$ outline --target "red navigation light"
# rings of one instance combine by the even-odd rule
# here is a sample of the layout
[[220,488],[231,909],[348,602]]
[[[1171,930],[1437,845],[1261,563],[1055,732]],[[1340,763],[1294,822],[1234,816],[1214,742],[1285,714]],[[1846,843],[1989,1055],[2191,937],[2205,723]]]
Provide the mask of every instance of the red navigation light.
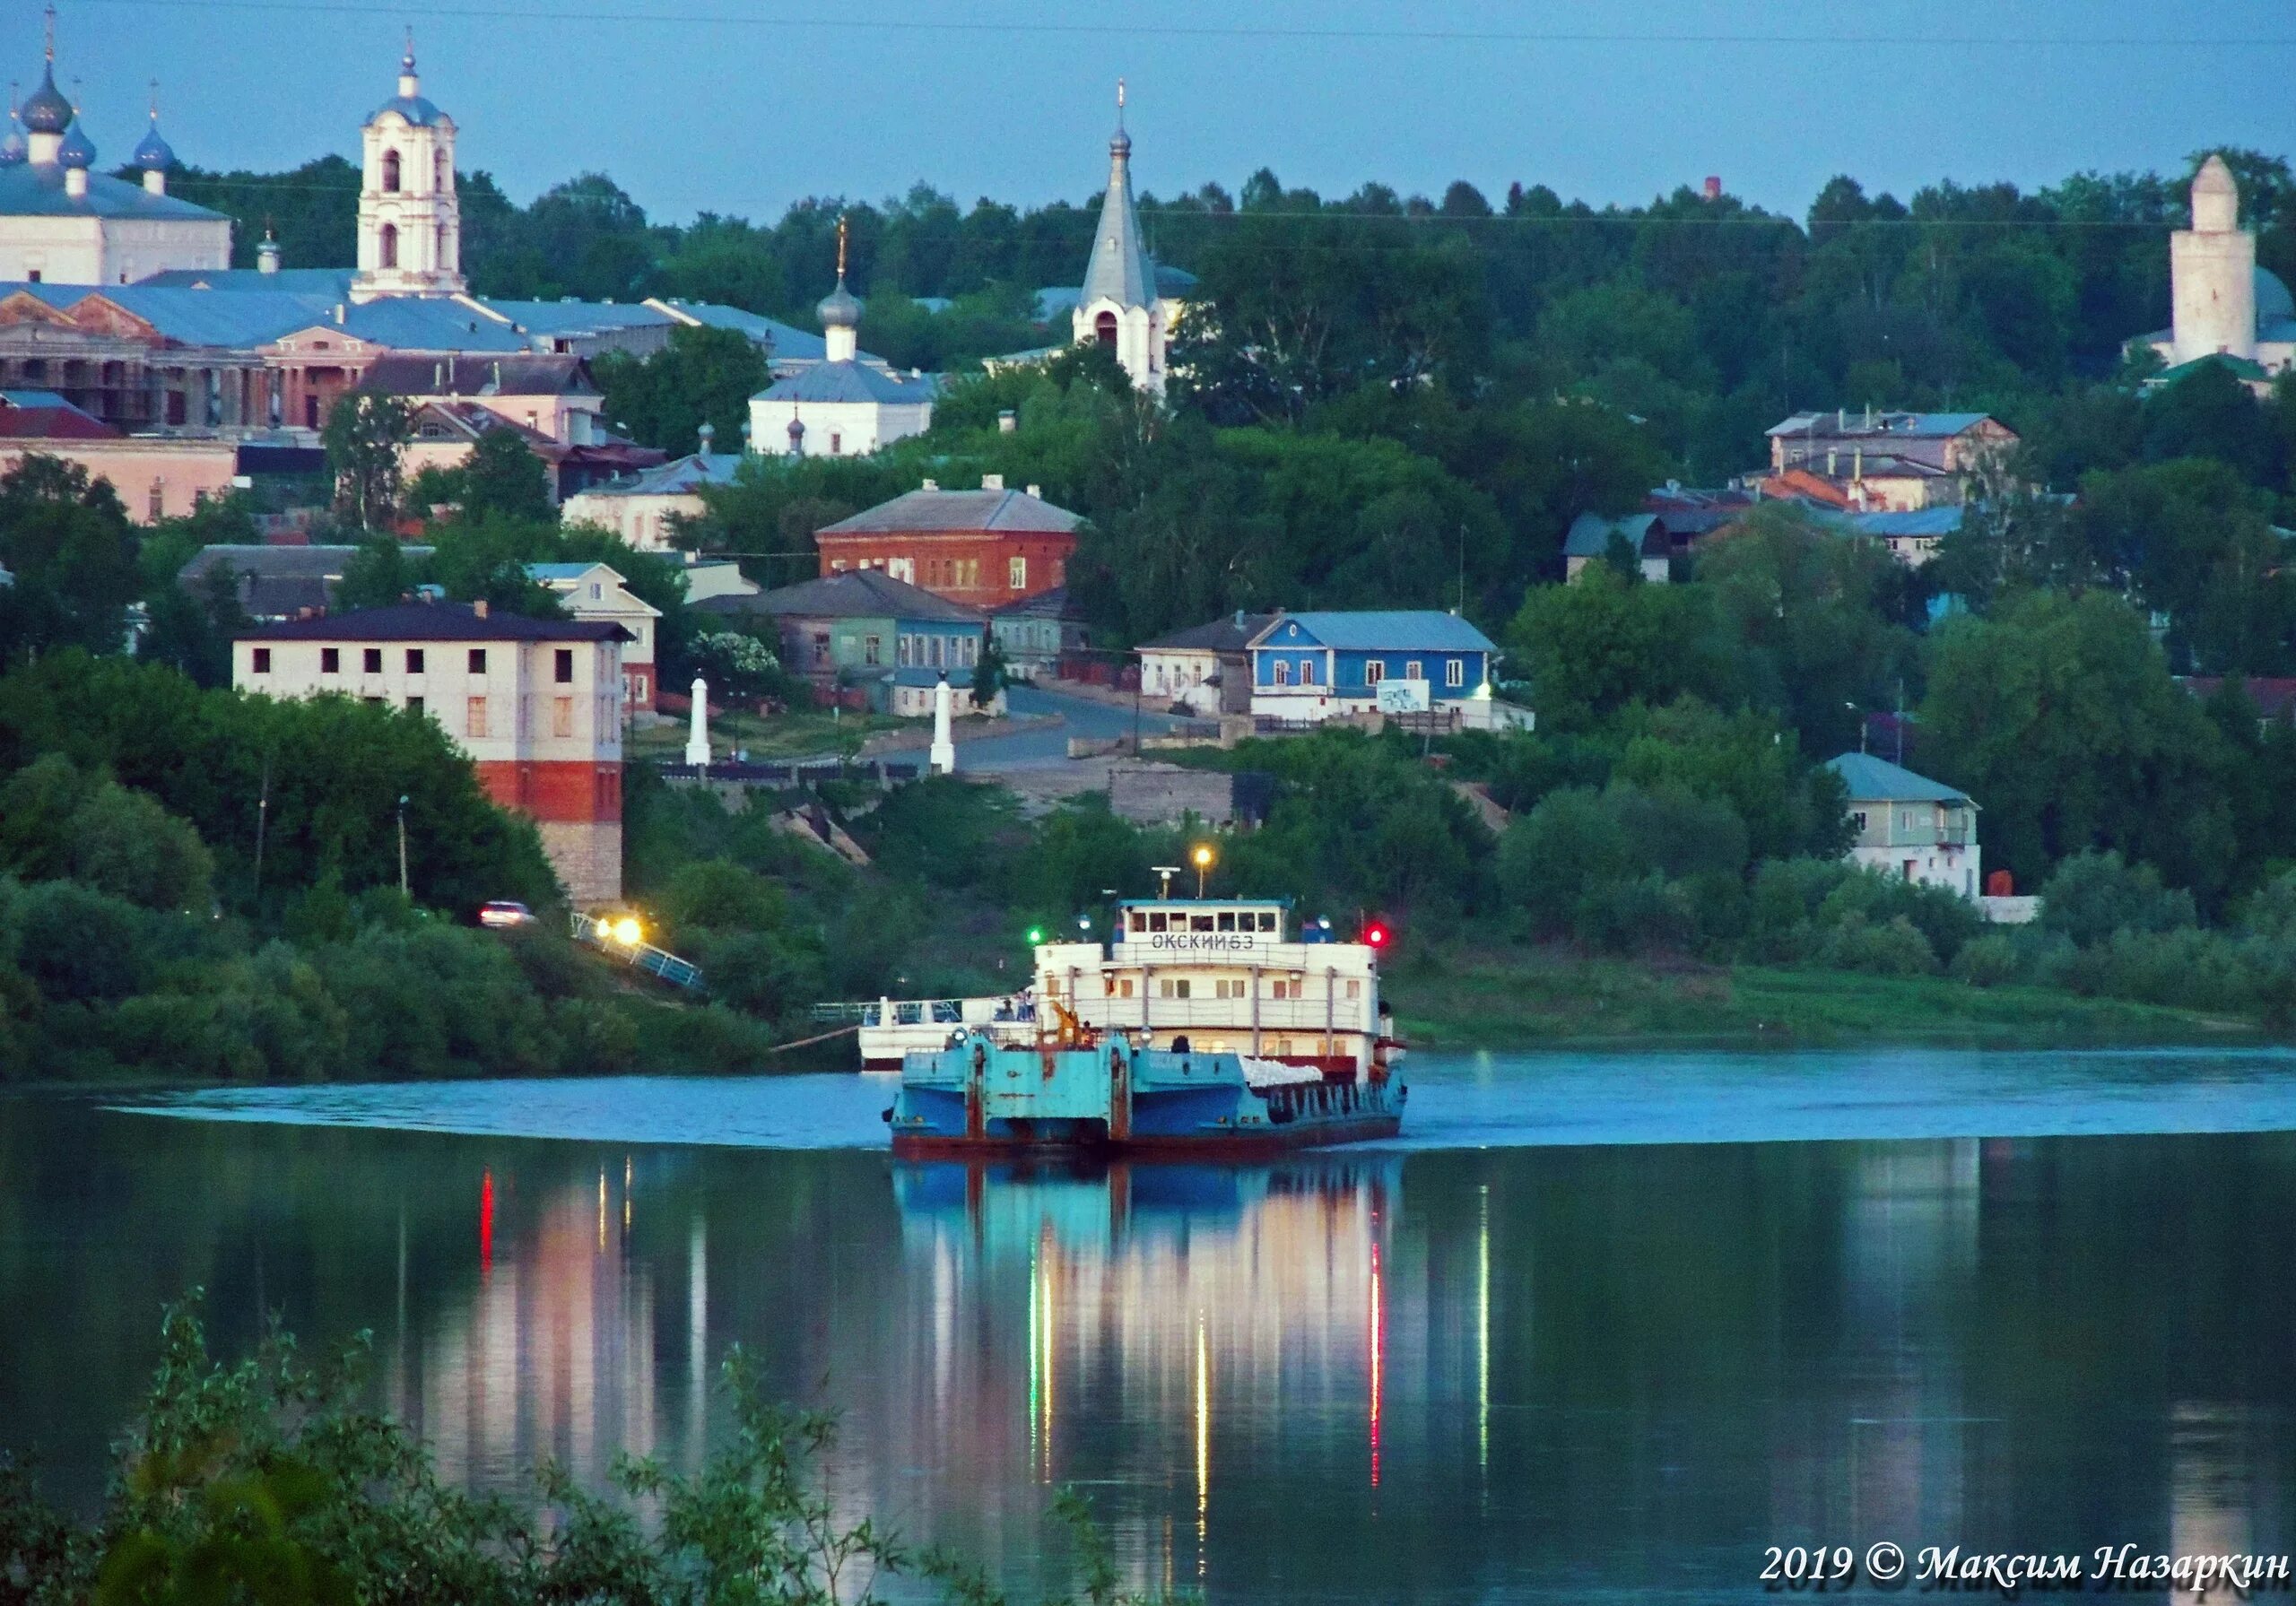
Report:
[[1367,945],[1376,950],[1384,948],[1390,941],[1391,933],[1387,926],[1382,922],[1375,920],[1367,924],[1363,931],[1362,939]]

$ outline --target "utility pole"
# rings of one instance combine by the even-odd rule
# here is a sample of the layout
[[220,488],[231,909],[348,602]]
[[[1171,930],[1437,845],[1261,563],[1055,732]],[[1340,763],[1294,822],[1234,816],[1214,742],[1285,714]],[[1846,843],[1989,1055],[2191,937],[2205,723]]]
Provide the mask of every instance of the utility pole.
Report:
[[399,885],[403,898],[410,898],[405,815],[408,797],[402,794],[397,800],[396,815]]
[[261,777],[258,803],[258,814],[254,858],[254,890],[259,899],[261,887],[266,833],[268,794],[271,780],[271,759],[266,755]]

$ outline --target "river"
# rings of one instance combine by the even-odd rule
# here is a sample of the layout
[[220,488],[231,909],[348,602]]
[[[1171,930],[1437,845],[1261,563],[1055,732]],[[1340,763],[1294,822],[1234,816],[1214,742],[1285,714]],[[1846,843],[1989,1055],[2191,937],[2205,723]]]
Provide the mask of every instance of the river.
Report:
[[1404,1141],[1250,1168],[1166,1166],[1032,1173],[892,1163],[882,1151],[884,1081],[853,1077],[425,1084],[155,1096],[0,1096],[0,1448],[38,1451],[48,1489],[83,1505],[100,1488],[106,1444],[148,1378],[161,1299],[204,1284],[219,1345],[243,1348],[272,1310],[310,1342],[374,1332],[381,1402],[427,1436],[449,1478],[503,1489],[544,1454],[594,1480],[624,1449],[690,1467],[712,1428],[714,1366],[738,1341],[786,1397],[843,1413],[831,1480],[843,1507],[978,1555],[1022,1592],[1046,1583],[1050,1491],[1072,1484],[1092,1497],[1130,1581],[1204,1586],[1216,1602],[1756,1601],[1767,1545],[1961,1545],[1965,1551],[2286,1551],[2295,1499],[2296,1055],[2275,1052],[1874,1053],[1420,1056]]

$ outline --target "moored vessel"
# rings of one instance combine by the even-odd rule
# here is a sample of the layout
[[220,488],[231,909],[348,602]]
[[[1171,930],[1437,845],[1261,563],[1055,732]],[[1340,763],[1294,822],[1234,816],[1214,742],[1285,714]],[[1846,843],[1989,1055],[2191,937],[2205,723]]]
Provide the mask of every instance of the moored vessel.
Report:
[[1058,1025],[1032,1047],[1016,1046],[961,1028],[944,1050],[907,1056],[895,1101],[886,1114],[895,1155],[923,1158],[1037,1150],[1240,1157],[1396,1136],[1408,1089],[1386,1075],[1334,1079],[1315,1069],[1221,1052],[1144,1048],[1124,1035],[1084,1029],[1064,1012]]

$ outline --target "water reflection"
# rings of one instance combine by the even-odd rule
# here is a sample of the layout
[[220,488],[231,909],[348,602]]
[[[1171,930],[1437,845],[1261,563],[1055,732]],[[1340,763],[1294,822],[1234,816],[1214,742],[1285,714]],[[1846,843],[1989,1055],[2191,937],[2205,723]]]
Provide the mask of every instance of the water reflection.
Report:
[[1144,1166],[1083,1172],[893,1164],[877,1154],[750,1152],[182,1123],[13,1105],[0,1125],[0,1445],[45,1444],[59,1485],[83,1498],[151,1365],[156,1300],[204,1282],[222,1343],[244,1346],[273,1308],[315,1341],[374,1328],[381,1401],[429,1435],[448,1477],[500,1489],[545,1454],[596,1481],[623,1451],[693,1466],[720,1414],[709,1389],[726,1346],[747,1346],[779,1396],[844,1412],[831,1480],[839,1508],[985,1558],[1022,1594],[1055,1574],[1049,1491],[1071,1484],[1091,1495],[1133,1584],[1204,1584],[1218,1600],[1756,1600],[1764,1544],[1901,1542],[2004,1550],[2280,1550],[2290,1543],[2296,1298],[2275,1270],[2296,1254],[2296,1137],[2246,1135],[1341,1154],[1256,1168]]

